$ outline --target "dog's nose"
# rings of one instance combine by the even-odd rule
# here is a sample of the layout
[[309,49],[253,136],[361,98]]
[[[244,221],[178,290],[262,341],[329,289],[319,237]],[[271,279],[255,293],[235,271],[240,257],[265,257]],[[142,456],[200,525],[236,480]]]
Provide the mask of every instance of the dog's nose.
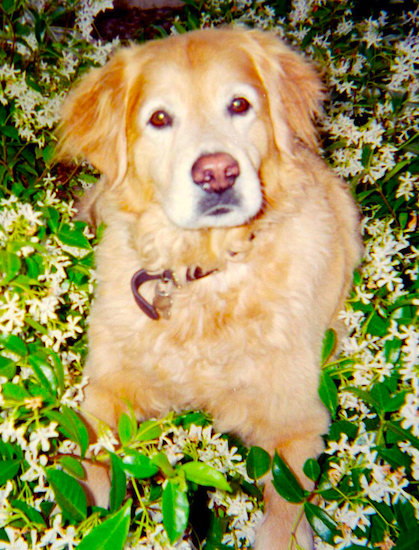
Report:
[[233,186],[237,178],[240,174],[240,170],[238,162],[229,153],[215,153],[203,155],[196,160],[193,165],[191,170],[194,183],[200,186],[207,192],[215,192],[220,193]]

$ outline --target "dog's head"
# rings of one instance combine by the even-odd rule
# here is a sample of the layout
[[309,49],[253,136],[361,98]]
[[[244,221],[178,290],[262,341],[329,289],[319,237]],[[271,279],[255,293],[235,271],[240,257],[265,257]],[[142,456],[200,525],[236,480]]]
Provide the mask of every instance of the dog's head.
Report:
[[62,115],[60,157],[85,157],[104,174],[109,185],[120,189],[121,202],[127,210],[142,211],[150,201],[160,205],[171,222],[182,228],[230,227],[244,224],[260,212],[265,198],[269,201],[269,191],[263,181],[263,165],[267,158],[292,158],[295,144],[299,142],[310,148],[316,147],[316,135],[312,120],[318,109],[322,94],[320,80],[309,65],[271,34],[256,31],[207,29],[120,50],[103,68],[94,70],[84,77],[65,103]]

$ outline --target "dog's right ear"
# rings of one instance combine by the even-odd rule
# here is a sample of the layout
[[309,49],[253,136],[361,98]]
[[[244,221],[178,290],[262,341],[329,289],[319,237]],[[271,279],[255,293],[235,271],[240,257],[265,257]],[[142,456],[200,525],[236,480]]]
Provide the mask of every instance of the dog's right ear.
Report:
[[61,120],[58,130],[59,143],[56,157],[60,160],[86,159],[105,175],[108,182],[113,186],[123,181],[127,168],[126,115],[127,100],[129,85],[129,79],[126,73],[132,50],[126,49],[119,52],[102,68],[92,70],[84,76],[65,101],[62,109]]

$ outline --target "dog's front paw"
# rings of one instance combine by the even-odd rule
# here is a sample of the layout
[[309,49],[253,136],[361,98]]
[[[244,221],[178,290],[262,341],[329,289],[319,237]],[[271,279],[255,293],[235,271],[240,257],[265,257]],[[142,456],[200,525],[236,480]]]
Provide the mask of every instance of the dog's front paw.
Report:
[[254,550],[313,550],[313,539],[311,529],[305,519],[300,522],[295,532],[288,524],[277,517],[273,518],[268,516],[259,529],[257,535]]
[[85,461],[83,464],[86,474],[86,478],[83,484],[87,497],[88,502],[89,504],[105,508],[109,507],[110,482],[108,466],[104,465]]

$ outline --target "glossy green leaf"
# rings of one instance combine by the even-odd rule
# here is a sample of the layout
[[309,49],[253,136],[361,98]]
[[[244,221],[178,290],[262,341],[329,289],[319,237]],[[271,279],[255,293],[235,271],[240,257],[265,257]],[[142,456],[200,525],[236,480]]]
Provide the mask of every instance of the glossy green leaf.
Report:
[[180,469],[184,472],[186,479],[203,486],[211,486],[223,490],[231,492],[231,488],[229,484],[226,480],[223,474],[214,468],[204,463],[196,461],[192,461],[182,465]]
[[16,364],[12,359],[6,357],[0,356],[0,377],[3,377],[9,380],[12,379],[15,374],[17,369]]
[[338,405],[338,392],[335,384],[333,380],[330,376],[326,371],[322,371],[320,381],[318,392],[321,399],[323,403],[333,417],[335,416],[337,411]]
[[13,479],[18,472],[21,464],[21,460],[17,459],[10,459],[8,460],[4,460],[0,461],[0,486],[7,482],[8,480]]
[[18,385],[11,382],[7,382],[2,385],[2,394],[4,399],[8,401],[15,401],[21,403],[30,398],[31,396],[26,389]]
[[133,426],[132,420],[126,413],[122,413],[119,418],[118,423],[118,433],[122,444],[125,445],[131,440],[135,433],[136,426]]
[[13,508],[21,511],[26,517],[30,522],[32,524],[41,529],[46,527],[46,524],[40,512],[25,502],[17,499],[10,502]]
[[46,473],[47,475],[47,479],[53,490],[57,504],[61,509],[64,517],[65,517],[72,523],[77,523],[85,519],[87,515],[87,509],[86,498],[83,490],[78,481],[62,470],[48,469]]
[[176,469],[172,466],[167,457],[162,451],[152,457],[152,461],[160,470],[166,478],[173,477],[176,473]]
[[336,331],[332,329],[328,329],[325,333],[323,340],[321,359],[322,365],[325,365],[333,354],[336,349],[337,339]]
[[306,501],[304,504],[304,511],[307,519],[313,530],[321,539],[332,545],[334,537],[340,533],[340,532],[336,523],[324,510],[310,502]]
[[1,283],[4,284],[11,281],[19,273],[21,266],[21,262],[20,258],[16,254],[6,251],[0,251],[0,271]]
[[124,470],[131,475],[136,478],[141,479],[145,479],[153,476],[159,471],[158,467],[154,464],[150,458],[144,455],[133,449],[125,449],[125,455],[122,460]]
[[310,458],[304,463],[303,470],[304,474],[312,481],[316,481],[319,477],[321,473],[321,471],[319,463],[315,459],[311,458]]
[[27,349],[26,345],[22,339],[14,334],[12,334],[5,336],[0,336],[0,343],[8,350],[22,357],[27,355]]
[[400,533],[400,535],[395,546],[394,546],[392,550],[414,550],[419,548],[419,526],[415,526],[407,531]]
[[79,479],[83,480],[85,477],[85,473],[82,465],[79,460],[71,456],[66,455],[59,458],[58,462],[62,467],[66,471],[71,475]]
[[151,441],[155,439],[158,439],[163,432],[159,421],[153,420],[149,420],[141,423],[138,429],[136,436],[136,440],[142,442],[147,441]]
[[273,477],[272,482],[277,492],[286,500],[293,503],[299,503],[304,501],[306,493],[295,476],[282,458],[276,453],[275,453],[272,464],[272,473]]
[[256,480],[262,477],[267,474],[270,469],[271,463],[271,458],[268,452],[260,447],[254,446],[250,448],[246,461],[246,469],[248,476],[252,479]]
[[162,509],[163,513],[163,524],[169,539],[172,544],[183,534],[188,524],[189,512],[189,504],[187,496],[187,487],[179,479],[170,479],[167,483],[163,491]]
[[75,223],[73,228],[68,224],[63,224],[58,230],[57,234],[62,243],[68,246],[80,248],[85,249],[92,249],[89,241],[84,234],[82,227],[76,224]]
[[90,533],[84,537],[78,546],[78,550],[122,550],[125,544],[129,529],[131,514],[132,501],[130,498],[120,510],[107,518],[104,522],[92,529]]
[[47,416],[59,423],[58,428],[66,437],[79,445],[82,457],[84,457],[89,443],[89,437],[87,428],[83,421],[74,410],[66,406],[62,406],[62,412],[52,411],[48,412]]
[[46,391],[52,396],[56,396],[58,386],[58,382],[54,372],[52,368],[44,358],[38,355],[33,354],[29,358],[29,362],[39,382]]
[[119,456],[115,455],[114,453],[110,453],[111,465],[111,479],[110,502],[110,507],[111,511],[116,511],[122,504],[125,498],[126,494],[126,476],[123,467],[123,463]]

